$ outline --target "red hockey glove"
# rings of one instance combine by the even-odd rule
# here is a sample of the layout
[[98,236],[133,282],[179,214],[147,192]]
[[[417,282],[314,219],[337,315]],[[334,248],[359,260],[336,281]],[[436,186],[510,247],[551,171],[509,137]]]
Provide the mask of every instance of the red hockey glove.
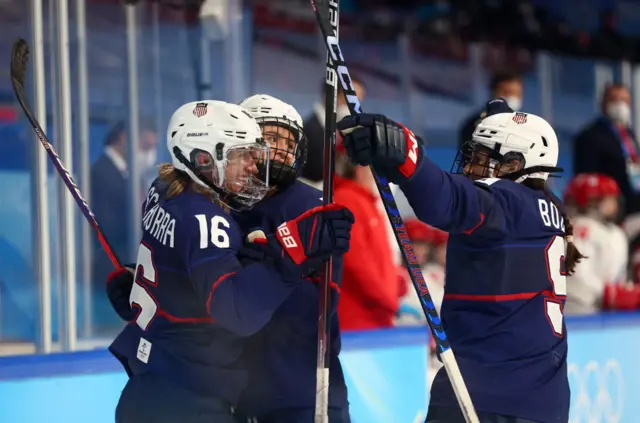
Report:
[[352,214],[346,207],[334,204],[313,208],[294,219],[286,222],[279,226],[275,234],[253,239],[253,243],[265,246],[281,271],[286,274],[299,277],[307,272],[310,265],[327,259],[332,255],[337,256],[345,253],[349,250],[350,232],[355,219]]

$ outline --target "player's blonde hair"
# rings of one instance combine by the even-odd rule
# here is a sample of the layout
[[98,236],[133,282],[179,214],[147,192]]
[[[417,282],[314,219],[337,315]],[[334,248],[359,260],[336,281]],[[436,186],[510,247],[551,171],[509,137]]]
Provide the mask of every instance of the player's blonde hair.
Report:
[[167,188],[166,198],[169,199],[176,197],[190,187],[191,189],[200,194],[212,196],[212,192],[206,188],[194,183],[193,182],[188,174],[177,169],[171,164],[167,163],[164,163],[159,166],[159,179],[168,184],[168,190]]

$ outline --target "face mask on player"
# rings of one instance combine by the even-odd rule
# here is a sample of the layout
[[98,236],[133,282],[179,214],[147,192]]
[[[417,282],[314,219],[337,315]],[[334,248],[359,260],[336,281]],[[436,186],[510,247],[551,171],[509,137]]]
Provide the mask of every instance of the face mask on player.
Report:
[[214,190],[217,198],[224,205],[235,211],[241,211],[252,207],[265,197],[269,187],[269,147],[265,144],[249,143],[245,145],[237,145],[225,149],[222,143],[219,143],[213,155],[203,150],[192,150],[192,162],[199,177],[207,179],[218,189]]
[[256,119],[261,127],[264,140],[270,146],[269,177],[269,183],[271,187],[283,188],[295,181],[306,161],[308,141],[301,128],[294,122],[285,118],[265,117]]
[[505,178],[513,179],[511,175],[517,176],[516,172],[520,170],[524,165],[524,160],[520,154],[516,153],[508,153],[504,155],[500,154],[499,152],[479,143],[472,141],[468,141],[462,146],[457,155],[452,166],[451,173],[458,174],[463,174],[474,180],[486,178]]

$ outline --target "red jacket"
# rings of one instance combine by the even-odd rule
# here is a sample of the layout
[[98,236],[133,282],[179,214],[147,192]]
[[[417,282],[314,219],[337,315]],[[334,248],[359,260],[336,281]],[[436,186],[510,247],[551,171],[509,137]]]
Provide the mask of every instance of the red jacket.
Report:
[[344,266],[341,292],[338,309],[341,330],[355,330],[385,328],[393,326],[393,320],[399,307],[399,298],[402,292],[398,268],[395,262],[387,233],[386,218],[377,205],[378,198],[370,190],[354,181],[336,177],[334,199],[336,203],[344,205],[350,209],[356,218],[352,228],[350,248],[344,259]]

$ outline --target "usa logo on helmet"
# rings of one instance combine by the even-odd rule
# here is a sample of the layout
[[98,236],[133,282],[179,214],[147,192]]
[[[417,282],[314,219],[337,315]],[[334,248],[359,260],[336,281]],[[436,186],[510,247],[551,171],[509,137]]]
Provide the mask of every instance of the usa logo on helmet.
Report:
[[523,124],[527,122],[527,114],[525,113],[518,112],[513,116],[512,120],[516,123],[519,124]]
[[203,103],[197,103],[197,104],[193,111],[193,114],[199,118],[200,117],[204,116],[207,112],[207,107],[208,105],[209,104],[201,102]]

